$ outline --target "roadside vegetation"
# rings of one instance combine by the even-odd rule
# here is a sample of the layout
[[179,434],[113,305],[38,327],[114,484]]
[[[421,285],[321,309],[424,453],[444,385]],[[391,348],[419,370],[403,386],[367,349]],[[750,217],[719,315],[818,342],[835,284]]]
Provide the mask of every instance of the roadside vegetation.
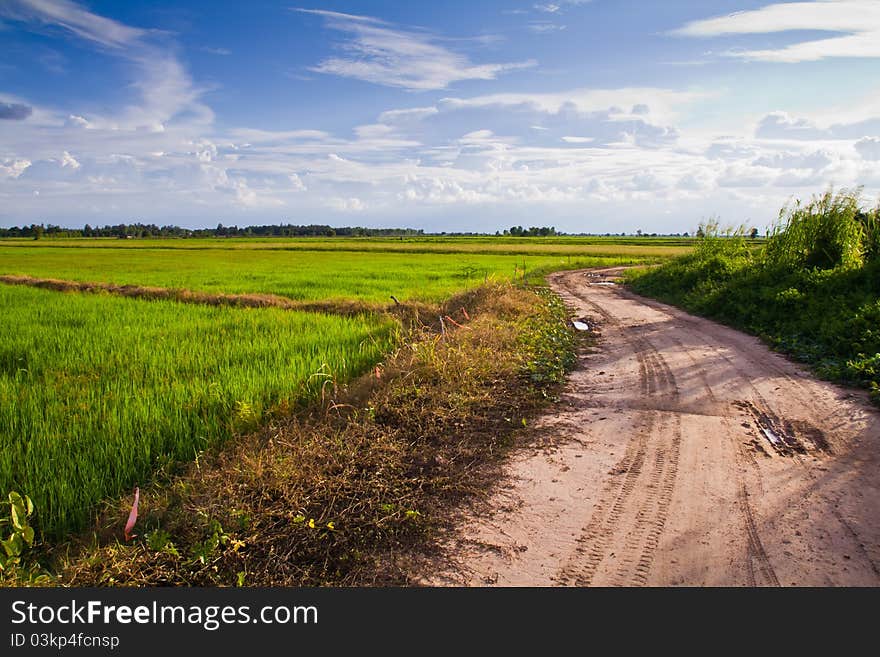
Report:
[[701,237],[693,253],[648,270],[630,272],[628,282],[632,289],[761,337],[774,348],[808,364],[824,378],[869,388],[873,399],[880,404],[880,209],[864,209],[858,192],[830,190],[806,203],[799,203],[783,208],[765,243],[755,248],[742,229],[722,231],[714,221],[701,227]]

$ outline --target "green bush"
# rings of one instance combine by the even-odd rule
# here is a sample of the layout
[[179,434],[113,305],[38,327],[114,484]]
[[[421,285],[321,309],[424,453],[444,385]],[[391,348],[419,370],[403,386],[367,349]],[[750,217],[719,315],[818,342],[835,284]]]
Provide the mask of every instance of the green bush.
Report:
[[805,205],[783,210],[784,220],[761,251],[753,252],[706,231],[693,255],[678,258],[659,267],[630,275],[629,282],[635,292],[660,299],[757,335],[776,349],[812,365],[820,376],[866,387],[880,403],[880,260],[877,256],[878,211],[860,211],[857,194],[829,192]]
[[807,204],[802,206],[799,200],[791,207],[786,206],[780,211],[779,220],[771,232],[764,254],[769,265],[787,268],[809,268],[832,269],[838,267],[857,267],[863,263],[863,239],[865,235],[865,225],[860,220],[859,193],[842,190],[836,195],[830,190],[819,197],[815,197]]

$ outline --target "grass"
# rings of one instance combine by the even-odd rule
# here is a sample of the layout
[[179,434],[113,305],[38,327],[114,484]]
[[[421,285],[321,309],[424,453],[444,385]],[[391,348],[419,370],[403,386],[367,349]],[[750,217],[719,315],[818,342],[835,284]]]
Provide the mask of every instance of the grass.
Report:
[[403,238],[315,238],[224,238],[202,239],[161,239],[155,238],[124,240],[109,238],[45,238],[39,241],[21,238],[1,239],[0,244],[9,247],[76,248],[205,250],[259,250],[357,252],[511,255],[634,257],[664,258],[689,252],[693,245],[693,239],[673,237],[570,237],[563,236],[539,238],[487,237],[457,237],[428,236]]
[[154,286],[208,292],[273,294],[299,300],[335,300],[355,298],[359,300],[388,302],[391,294],[402,301],[410,299],[437,302],[460,290],[480,285],[488,278],[508,279],[537,270],[623,264],[657,259],[644,256],[575,257],[468,254],[421,254],[374,252],[334,252],[245,249],[161,249],[22,247],[0,246],[0,273],[82,281],[102,281],[122,285]]
[[880,402],[880,258],[876,249],[878,212],[860,211],[858,194],[845,192],[835,195],[829,192],[806,203],[783,209],[778,226],[762,249],[750,250],[740,234],[723,236],[711,229],[692,255],[674,260],[660,267],[630,274],[630,286],[637,292],[660,299],[757,335],[775,348],[813,366],[817,373],[826,378],[868,388],[876,401]]
[[567,313],[560,300],[545,292],[502,284],[490,284],[450,299],[439,311],[456,319],[445,335],[423,330],[385,361],[379,380],[374,376],[356,381],[332,401],[210,454],[169,485],[143,491],[139,538],[128,545],[117,542],[128,500],[121,501],[104,520],[108,538],[62,561],[60,583],[67,585],[214,585],[285,586],[406,584],[407,556],[431,544],[436,532],[449,523],[451,506],[480,497],[497,475],[502,456],[514,445],[516,436],[548,402],[574,360],[575,337],[567,324]]
[[65,294],[22,287],[0,286],[0,333],[4,336],[0,349],[0,491],[25,491],[37,505],[37,526],[51,539],[81,528],[90,520],[93,507],[106,496],[115,496],[179,460],[192,460],[200,451],[223,441],[235,432],[253,429],[271,411],[278,413],[319,396],[324,383],[359,374],[379,360],[395,343],[395,326],[390,319],[332,316],[276,310],[184,305],[171,302],[152,302],[102,295]]

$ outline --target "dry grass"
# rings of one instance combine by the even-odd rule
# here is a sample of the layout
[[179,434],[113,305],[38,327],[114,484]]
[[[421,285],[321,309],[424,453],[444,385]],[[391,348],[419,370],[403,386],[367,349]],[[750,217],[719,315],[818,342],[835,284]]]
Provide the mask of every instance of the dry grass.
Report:
[[319,312],[349,316],[386,311],[396,308],[395,306],[345,299],[321,301],[300,301],[270,294],[233,294],[211,293],[181,289],[134,285],[120,285],[104,282],[86,282],[18,275],[0,275],[0,282],[12,285],[20,285],[63,292],[104,293],[134,298],[153,300],[170,300],[182,303],[205,305],[260,308],[272,307],[305,312]]
[[[505,284],[484,286],[453,298],[435,313],[452,318],[441,335],[438,324],[423,327],[376,372],[328,395],[320,406],[240,439],[216,453],[205,455],[183,473],[142,492],[138,537],[129,544],[119,543],[130,499],[110,504],[89,539],[57,548],[52,558],[62,585],[405,585],[407,555],[430,544],[432,531],[446,524],[451,506],[481,494],[497,476],[500,458],[512,444],[517,429],[546,402],[547,392],[561,377],[562,352],[574,351],[561,303],[532,291]],[[550,342],[540,337],[552,328]]]

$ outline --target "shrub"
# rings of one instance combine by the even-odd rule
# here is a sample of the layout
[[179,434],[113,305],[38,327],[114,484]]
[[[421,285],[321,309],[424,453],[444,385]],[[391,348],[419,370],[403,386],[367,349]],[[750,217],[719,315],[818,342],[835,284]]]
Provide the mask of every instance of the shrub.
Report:
[[792,206],[784,206],[780,212],[779,220],[770,233],[764,254],[769,265],[783,268],[810,269],[814,268],[831,269],[838,267],[859,267],[863,261],[863,239],[865,235],[865,225],[860,219],[859,192],[843,190],[835,195],[830,189],[819,197],[815,197],[805,206],[799,200]]

